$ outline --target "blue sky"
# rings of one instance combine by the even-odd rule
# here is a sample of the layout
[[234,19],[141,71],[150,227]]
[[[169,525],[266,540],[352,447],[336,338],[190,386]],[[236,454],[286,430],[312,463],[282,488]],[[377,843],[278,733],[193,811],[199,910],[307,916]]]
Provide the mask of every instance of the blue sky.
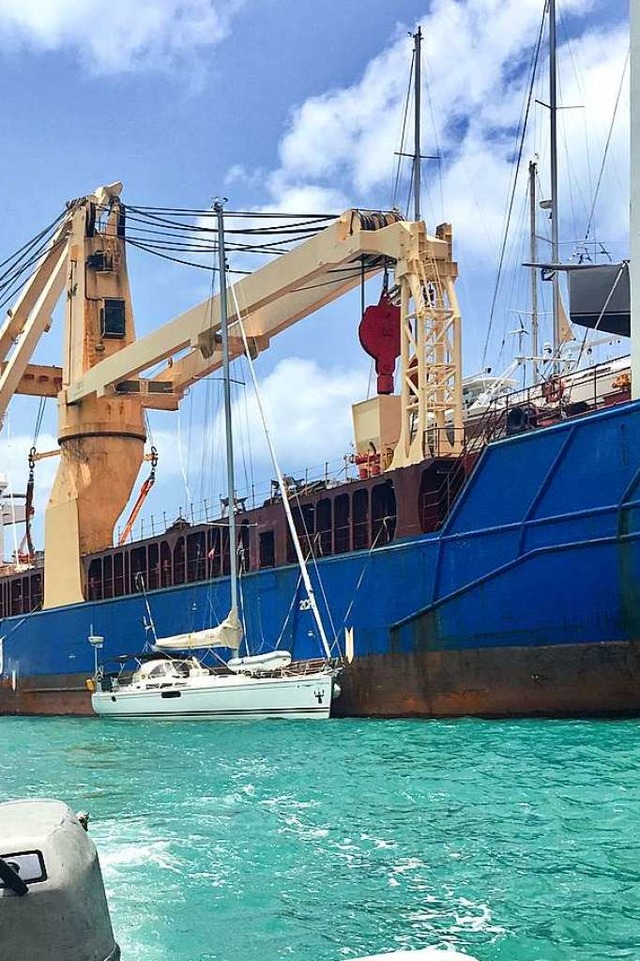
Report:
[[[425,33],[424,149],[443,153],[440,182],[435,165],[425,166],[424,212],[431,229],[443,218],[454,222],[467,373],[479,368],[510,182],[515,130],[522,106],[523,81],[540,17],[543,0],[381,0],[365,5],[355,0],[225,0],[116,0],[87,4],[77,0],[0,0],[0,93],[5,134],[0,159],[0,261],[52,219],[65,200],[117,179],[125,182],[124,200],[133,203],[206,208],[215,194],[226,193],[231,207],[339,211],[348,205],[390,206],[393,167],[411,54],[409,32],[420,20]],[[351,298],[287,332],[258,362],[284,459],[290,469],[336,457],[349,446],[350,405],[366,392],[370,364],[357,344],[358,298]],[[565,255],[569,256],[586,223],[627,47],[626,4],[617,0],[563,0],[560,4],[561,90],[564,104],[584,103],[585,109],[563,112],[561,123]],[[130,264],[137,329],[142,333],[203,298],[209,284],[201,272],[170,268],[158,259],[134,257]],[[627,254],[628,93],[624,89],[596,210],[599,234],[615,257]],[[524,219],[518,216],[508,259],[509,271],[494,319],[489,362],[504,368],[516,346],[507,331],[518,325],[511,311],[525,304],[528,279],[521,269]],[[7,464],[17,489],[22,486],[22,447],[30,446],[35,405],[19,398],[12,406]],[[210,453],[198,414],[201,406],[191,398],[181,411],[181,437],[191,432],[194,449],[185,452],[190,492],[204,490],[191,475]],[[155,508],[185,503],[186,491],[174,459],[154,491]],[[547,122],[544,109],[536,106],[525,160],[538,151],[544,188]],[[170,415],[156,415],[153,429],[170,449],[178,427]],[[38,358],[55,363],[56,334],[51,334]],[[55,413],[51,404],[44,429],[54,444]],[[516,212],[524,210],[524,191],[518,192]],[[545,100],[544,76],[535,94]]]

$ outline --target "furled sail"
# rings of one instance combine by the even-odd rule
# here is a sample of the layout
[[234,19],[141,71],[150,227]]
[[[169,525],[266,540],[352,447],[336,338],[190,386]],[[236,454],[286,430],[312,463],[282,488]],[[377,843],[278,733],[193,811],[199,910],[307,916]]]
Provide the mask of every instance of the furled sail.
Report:
[[217,626],[203,630],[190,632],[156,639],[154,647],[163,651],[181,651],[195,649],[215,648],[219,647],[237,650],[242,639],[243,630],[236,611],[232,609],[224,620]]

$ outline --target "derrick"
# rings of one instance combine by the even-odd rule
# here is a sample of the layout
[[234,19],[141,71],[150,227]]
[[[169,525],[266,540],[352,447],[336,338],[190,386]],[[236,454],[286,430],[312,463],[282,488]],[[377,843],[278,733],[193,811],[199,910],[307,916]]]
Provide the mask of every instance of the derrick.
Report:
[[[14,391],[58,397],[60,463],[45,517],[45,608],[83,600],[82,555],[112,547],[115,525],[131,495],[142,461],[145,438],[144,408],[176,409],[189,386],[221,367],[220,306],[217,294],[136,340],[125,253],[125,208],[120,199],[121,183],[72,202],[13,312],[0,330],[0,417]],[[393,284],[386,289],[388,320],[393,326],[399,308],[400,395],[392,395],[396,354],[382,363],[381,396],[367,402],[367,418],[355,421],[358,455],[374,449],[377,468],[402,467],[430,457],[455,456],[462,447],[462,409],[459,310],[453,286],[458,270],[452,259],[450,227],[443,225],[431,237],[422,222],[406,222],[395,212],[379,213],[348,210],[323,230],[234,284],[229,301],[229,346],[232,359],[245,352],[238,310],[252,355],[267,348],[272,337],[359,285],[364,275],[391,270]],[[29,364],[34,347],[50,324],[51,311],[66,285],[65,360],[61,368],[44,368]],[[140,509],[153,481],[145,483],[133,512]],[[143,373],[164,364],[151,381]]]

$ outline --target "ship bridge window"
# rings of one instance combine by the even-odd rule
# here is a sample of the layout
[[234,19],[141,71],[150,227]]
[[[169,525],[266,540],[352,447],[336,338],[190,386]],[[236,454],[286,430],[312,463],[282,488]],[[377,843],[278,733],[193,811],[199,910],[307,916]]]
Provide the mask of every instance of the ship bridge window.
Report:
[[275,538],[273,529],[259,533],[259,564],[260,568],[269,568],[275,566]]
[[335,497],[334,502],[334,549],[335,553],[341,553],[349,551],[351,546],[350,515],[350,498],[348,494],[340,494]]
[[396,503],[395,492],[391,480],[373,487],[371,494],[372,542],[377,546],[390,542],[394,537],[396,526]]
[[354,550],[363,549],[369,546],[369,491],[365,488],[354,491],[352,506],[353,515],[352,526],[353,546]]

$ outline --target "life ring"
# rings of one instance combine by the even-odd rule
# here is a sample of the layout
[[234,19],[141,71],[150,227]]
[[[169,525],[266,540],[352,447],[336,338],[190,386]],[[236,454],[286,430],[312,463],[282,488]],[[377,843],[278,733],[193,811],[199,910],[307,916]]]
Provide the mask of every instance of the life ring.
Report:
[[565,388],[564,382],[559,377],[552,377],[543,384],[542,389],[542,396],[547,403],[556,403],[561,401],[564,394]]

